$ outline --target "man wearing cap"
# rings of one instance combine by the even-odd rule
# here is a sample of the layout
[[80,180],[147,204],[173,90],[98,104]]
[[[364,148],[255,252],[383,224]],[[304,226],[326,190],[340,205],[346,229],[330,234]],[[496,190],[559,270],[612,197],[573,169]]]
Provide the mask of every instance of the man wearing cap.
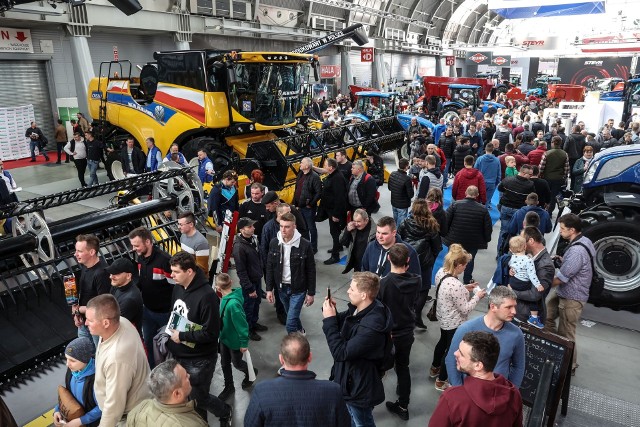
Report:
[[130,321],[136,328],[142,337],[143,300],[141,293],[135,282],[137,282],[137,270],[132,261],[126,258],[119,258],[113,262],[110,266],[104,269],[109,273],[112,287],[110,292],[116,299],[120,308],[120,315]]
[[[267,211],[269,219],[272,219],[276,217],[276,208],[283,202],[275,191],[268,191],[262,199],[262,203],[264,204]],[[300,233],[301,235],[305,236],[309,233],[303,217],[299,211],[295,206],[290,206],[290,212],[295,216],[296,220],[296,228]],[[267,246],[270,242],[270,240],[266,242]]]
[[258,247],[258,242],[255,233],[255,225],[256,221],[246,217],[238,219],[237,228],[239,233],[234,241],[233,250],[233,256],[236,266],[236,270],[240,283],[244,300],[243,306],[249,329],[249,338],[254,341],[260,341],[261,337],[257,333],[257,331],[267,331],[267,327],[258,323],[259,315],[259,308],[261,300],[260,294],[263,271],[261,258]]

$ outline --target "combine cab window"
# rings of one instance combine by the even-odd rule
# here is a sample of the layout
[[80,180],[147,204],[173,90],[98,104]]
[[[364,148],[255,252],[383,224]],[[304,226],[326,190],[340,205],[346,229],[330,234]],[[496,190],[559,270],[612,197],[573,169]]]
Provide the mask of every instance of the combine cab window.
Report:
[[163,54],[157,57],[160,82],[168,83],[191,88],[203,91],[206,91],[206,84],[203,61],[202,57],[200,53],[189,53]]
[[295,121],[295,116],[302,106],[301,101],[301,72],[304,68],[299,64],[236,64],[237,82],[235,92],[231,94],[232,106],[244,117],[266,126],[276,126],[289,124]]

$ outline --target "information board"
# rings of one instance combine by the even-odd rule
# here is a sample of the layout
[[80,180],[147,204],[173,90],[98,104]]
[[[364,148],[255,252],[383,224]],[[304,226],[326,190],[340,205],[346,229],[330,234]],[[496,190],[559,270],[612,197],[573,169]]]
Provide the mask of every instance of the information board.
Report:
[[554,418],[561,398],[563,399],[562,413],[566,415],[570,382],[570,372],[574,343],[560,336],[532,327],[525,323],[518,324],[524,335],[525,341],[525,373],[520,389],[523,402],[529,406],[533,405],[538,389],[538,385],[544,364],[547,360],[552,362],[554,366],[546,412],[549,417],[549,426],[553,425]]
[[34,109],[33,105],[29,105],[16,107],[0,108],[0,157],[4,160],[13,160],[30,157],[29,138],[25,137],[25,132],[35,118]]

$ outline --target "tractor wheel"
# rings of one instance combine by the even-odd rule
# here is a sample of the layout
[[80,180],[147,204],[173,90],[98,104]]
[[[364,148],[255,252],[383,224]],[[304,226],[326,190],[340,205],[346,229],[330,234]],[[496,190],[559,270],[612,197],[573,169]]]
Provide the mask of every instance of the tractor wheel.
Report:
[[459,118],[459,114],[457,109],[454,107],[445,107],[442,112],[442,113],[441,117],[445,119],[446,123],[452,120],[457,117],[458,118]]
[[594,304],[598,306],[605,306],[615,309],[625,308],[639,310],[640,306],[640,229],[638,225],[640,221],[640,213],[630,214],[606,208],[606,210],[586,211],[580,216],[592,223],[583,232],[594,244],[596,251],[596,256],[594,260],[596,270],[601,274],[605,281],[605,290],[603,294]]
[[222,171],[227,169],[233,165],[233,159],[234,157],[232,149],[222,142],[210,137],[198,137],[184,143],[181,150],[188,162],[193,158],[197,157],[197,153],[200,148],[205,148],[213,164],[215,172]]
[[399,160],[402,158],[409,159],[409,155],[410,155],[409,151],[409,147],[408,147],[406,142],[404,142],[401,146],[397,148],[396,153],[396,166],[399,166]]

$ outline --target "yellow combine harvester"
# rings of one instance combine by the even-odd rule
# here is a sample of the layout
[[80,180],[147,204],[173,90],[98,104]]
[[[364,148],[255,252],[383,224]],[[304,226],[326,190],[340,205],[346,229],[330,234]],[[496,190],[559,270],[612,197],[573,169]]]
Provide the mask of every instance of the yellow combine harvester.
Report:
[[153,136],[159,149],[165,154],[172,143],[177,143],[188,161],[195,156],[199,148],[206,147],[217,175],[232,167],[241,175],[247,175],[253,168],[260,168],[265,173],[265,185],[280,192],[293,184],[302,158],[308,156],[317,164],[340,149],[346,149],[351,159],[363,157],[366,149],[373,148],[382,153],[395,150],[403,141],[403,128],[394,118],[354,124],[336,129],[308,132],[304,127],[303,106],[310,101],[311,87],[309,83],[311,72],[317,81],[318,58],[310,53],[348,37],[363,42],[360,24],[308,44],[292,52],[253,52],[202,50],[155,52],[155,62],[144,65],[139,78],[131,77],[131,63],[127,61],[101,63],[100,76],[89,83],[89,100],[90,112],[104,141],[119,148],[128,134],[133,135],[146,152],[144,140]]

